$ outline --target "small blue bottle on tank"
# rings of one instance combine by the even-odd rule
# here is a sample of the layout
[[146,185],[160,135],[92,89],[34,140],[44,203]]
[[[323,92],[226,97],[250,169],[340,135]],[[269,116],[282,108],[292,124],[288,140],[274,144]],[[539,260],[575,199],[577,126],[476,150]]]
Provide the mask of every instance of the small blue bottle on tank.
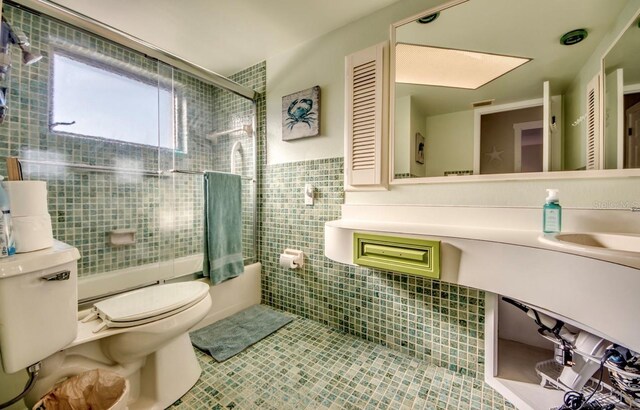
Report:
[[543,233],[557,233],[561,231],[562,213],[562,209],[559,203],[558,189],[547,189],[547,196],[545,205],[543,207]]
[[0,175],[0,258],[14,255],[16,252],[13,236],[11,218],[9,197],[3,187],[1,181],[5,178]]

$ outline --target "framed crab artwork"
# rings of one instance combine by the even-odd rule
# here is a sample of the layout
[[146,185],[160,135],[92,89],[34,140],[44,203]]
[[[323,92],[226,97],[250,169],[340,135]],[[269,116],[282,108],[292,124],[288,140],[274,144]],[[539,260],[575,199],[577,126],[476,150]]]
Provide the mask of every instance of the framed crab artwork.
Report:
[[302,138],[318,136],[320,133],[320,86],[316,86],[282,97],[282,141],[288,141]]

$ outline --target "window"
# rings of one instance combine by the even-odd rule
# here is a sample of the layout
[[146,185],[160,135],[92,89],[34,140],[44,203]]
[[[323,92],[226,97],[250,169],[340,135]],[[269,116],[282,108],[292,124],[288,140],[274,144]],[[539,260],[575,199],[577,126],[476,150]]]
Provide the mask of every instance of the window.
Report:
[[154,73],[140,74],[137,69],[129,68],[120,63],[108,63],[86,56],[55,49],[53,49],[53,85],[51,95],[51,131],[59,133],[102,138],[131,143],[177,149],[174,123],[177,101],[171,86],[158,80]]

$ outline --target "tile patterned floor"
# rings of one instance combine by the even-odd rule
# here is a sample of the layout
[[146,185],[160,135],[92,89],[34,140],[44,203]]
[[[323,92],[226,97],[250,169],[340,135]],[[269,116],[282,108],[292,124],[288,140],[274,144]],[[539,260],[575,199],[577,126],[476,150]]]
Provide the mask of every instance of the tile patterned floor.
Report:
[[218,363],[209,356],[197,351],[197,355],[203,369],[203,374],[195,386],[170,408],[177,409],[384,409],[511,409],[515,408],[482,381],[435,366],[370,342],[341,333],[314,321],[291,315],[295,320],[274,334],[223,363]]

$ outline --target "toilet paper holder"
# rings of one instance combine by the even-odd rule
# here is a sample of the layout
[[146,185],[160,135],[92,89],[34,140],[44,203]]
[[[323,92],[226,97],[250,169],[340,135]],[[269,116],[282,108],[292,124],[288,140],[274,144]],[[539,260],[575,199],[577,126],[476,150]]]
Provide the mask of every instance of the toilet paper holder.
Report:
[[295,269],[304,265],[304,252],[300,250],[290,249],[285,249],[283,253],[280,256],[281,266],[285,260],[288,262],[288,267]]

